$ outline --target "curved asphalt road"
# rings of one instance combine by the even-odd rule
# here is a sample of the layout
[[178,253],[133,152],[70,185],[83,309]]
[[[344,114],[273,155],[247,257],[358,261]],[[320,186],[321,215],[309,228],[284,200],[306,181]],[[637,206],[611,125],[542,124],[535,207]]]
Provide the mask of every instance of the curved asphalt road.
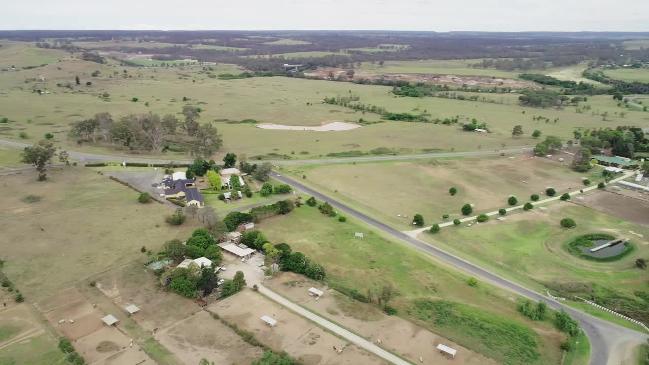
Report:
[[621,346],[626,346],[630,343],[643,343],[649,336],[600,319],[565,305],[558,301],[540,294],[499,276],[489,271],[445,251],[406,234],[391,227],[344,204],[312,189],[293,179],[273,172],[272,177],[318,199],[329,202],[333,206],[351,216],[400,240],[421,251],[476,277],[527,298],[537,301],[542,301],[555,310],[563,309],[578,321],[590,340],[591,350],[590,365],[619,365],[621,351],[626,351]]

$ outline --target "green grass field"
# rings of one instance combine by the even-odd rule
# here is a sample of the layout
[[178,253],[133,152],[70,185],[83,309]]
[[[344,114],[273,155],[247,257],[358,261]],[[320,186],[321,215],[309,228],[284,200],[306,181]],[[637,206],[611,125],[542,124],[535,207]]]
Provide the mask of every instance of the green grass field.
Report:
[[[28,133],[27,143],[37,141],[46,133],[53,133],[57,143],[67,147],[97,152],[108,150],[95,146],[78,146],[66,137],[69,124],[99,112],[111,111],[116,118],[129,113],[179,113],[184,105],[193,104],[203,108],[201,121],[255,119],[261,122],[295,125],[317,125],[332,121],[379,121],[381,115],[358,112],[338,106],[321,103],[324,97],[358,95],[362,103],[377,105],[393,112],[428,113],[431,119],[459,116],[461,122],[474,118],[486,122],[492,134],[463,133],[458,126],[450,126],[397,122],[385,122],[343,132],[317,132],[262,130],[248,124],[216,123],[224,138],[224,151],[235,151],[249,156],[275,154],[307,158],[321,157],[333,152],[356,150],[367,151],[380,147],[390,148],[401,154],[433,150],[462,150],[493,149],[503,146],[528,145],[536,142],[529,136],[535,128],[547,135],[551,134],[569,138],[574,128],[594,128],[633,124],[640,126],[649,126],[649,113],[620,107],[608,96],[591,97],[586,103],[591,109],[577,114],[574,106],[561,109],[537,109],[518,106],[516,94],[483,94],[487,102],[454,100],[428,97],[424,98],[393,97],[389,87],[278,77],[270,77],[230,80],[213,79],[199,66],[160,68],[125,67],[113,63],[101,64],[66,58],[61,62],[36,69],[13,72],[0,72],[0,116],[9,118],[10,122],[0,127],[0,138],[18,139],[21,132]],[[426,61],[417,67],[448,69],[466,67],[466,61]],[[218,64],[212,74],[240,72],[235,66]],[[526,135],[514,141],[511,137],[511,129],[518,124],[522,124]],[[61,57],[59,52],[20,45],[46,54],[53,59]],[[409,62],[405,66],[387,63],[385,67],[414,68]],[[46,89],[49,94],[39,96],[32,88]],[[81,85],[74,85],[75,75],[80,77]],[[549,122],[539,120],[534,117],[549,118]],[[71,88],[57,86],[71,83]],[[90,75],[99,70],[99,77]],[[106,92],[108,98],[99,97]],[[380,67],[368,64],[363,67]],[[135,96],[139,102],[131,101]]]
[[[600,303],[618,296],[624,296],[642,302],[636,293],[646,292],[647,274],[634,266],[636,258],[649,256],[649,243],[645,238],[630,234],[631,230],[645,237],[649,236],[649,227],[633,224],[592,209],[570,203],[560,202],[541,210],[514,215],[501,222],[494,221],[468,228],[463,226],[446,228],[436,235],[425,233],[419,237],[431,243],[505,276],[541,291],[548,287],[564,297],[593,295],[601,299]],[[596,262],[579,258],[568,253],[564,245],[574,237],[591,232],[605,232],[616,236],[629,238],[636,248],[632,253],[617,261],[609,262]],[[559,226],[559,219],[570,216],[578,223],[576,228],[567,230]]]
[[[516,196],[521,204],[529,199],[530,195],[534,193],[544,196],[545,187],[551,186],[560,192],[583,188],[582,177],[590,177],[592,181],[597,181],[599,173],[595,169],[589,174],[576,173],[567,166],[568,162],[560,163],[523,155],[488,159],[447,159],[406,162],[393,162],[285,167],[285,171],[299,178],[306,176],[302,181],[330,195],[335,196],[400,229],[411,229],[412,216],[417,213],[423,214],[426,224],[441,223],[443,214],[450,214],[449,221],[461,217],[460,209],[463,204],[474,204],[474,213],[488,212],[509,206],[507,200],[510,195]],[[455,186],[459,192],[452,197],[448,191]]]
[[69,57],[69,54],[63,51],[58,50],[38,48],[31,44],[12,42],[0,40],[0,69],[7,69],[14,66],[18,69],[25,67],[32,67],[47,64],[57,63],[60,60]]
[[[559,363],[561,355],[557,347],[563,337],[547,323],[529,322],[517,312],[510,295],[482,283],[475,288],[466,284],[467,276],[448,270],[409,248],[388,240],[357,224],[352,219],[343,224],[332,218],[328,218],[319,213],[317,209],[305,205],[286,216],[265,220],[257,227],[273,242],[285,242],[327,268],[329,284],[335,287],[353,288],[364,294],[368,290],[377,290],[386,283],[392,283],[400,293],[391,304],[397,308],[400,314],[438,333],[495,359],[509,363],[531,363],[548,364]],[[420,300],[451,301],[450,307],[458,311],[454,318],[462,323],[471,318],[471,331],[457,331],[445,324],[426,320],[416,303]],[[541,357],[532,361],[522,353],[538,352]],[[498,336],[489,341],[481,342],[490,331]],[[354,238],[354,232],[363,232],[365,236],[362,240]]]
[[[4,227],[0,242],[2,257],[6,261],[3,271],[31,302],[45,298],[94,274],[133,260],[142,254],[139,249],[143,246],[155,251],[167,240],[175,238],[184,239],[193,227],[190,221],[180,227],[170,227],[164,221],[164,217],[172,211],[157,204],[144,205],[137,202],[136,192],[88,169],[71,167],[60,171],[52,171],[48,182],[37,182],[35,172],[2,177],[5,187],[5,205],[0,217],[0,224]],[[27,195],[41,196],[40,202],[28,203],[22,200]],[[21,242],[29,242],[29,244],[16,244]]]
[[49,333],[44,333],[10,345],[0,349],[0,365],[43,365],[47,364],[56,365],[62,365],[67,364],[63,353],[57,347],[57,342]]
[[626,81],[631,82],[635,81],[642,82],[649,82],[649,68],[622,68],[616,69],[605,70],[604,74],[614,79]]

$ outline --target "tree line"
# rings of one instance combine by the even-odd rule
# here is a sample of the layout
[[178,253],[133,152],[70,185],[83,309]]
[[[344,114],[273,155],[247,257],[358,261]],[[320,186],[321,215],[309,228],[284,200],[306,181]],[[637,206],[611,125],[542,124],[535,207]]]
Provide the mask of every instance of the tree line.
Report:
[[79,144],[86,142],[95,143],[106,143],[127,148],[128,150],[153,152],[157,153],[168,151],[188,151],[195,156],[209,157],[222,146],[222,139],[216,128],[210,123],[199,123],[201,109],[193,106],[184,106],[182,110],[183,120],[179,119],[173,114],[160,115],[152,113],[142,114],[130,114],[115,120],[110,113],[99,113],[90,118],[73,123],[69,136],[76,139]]

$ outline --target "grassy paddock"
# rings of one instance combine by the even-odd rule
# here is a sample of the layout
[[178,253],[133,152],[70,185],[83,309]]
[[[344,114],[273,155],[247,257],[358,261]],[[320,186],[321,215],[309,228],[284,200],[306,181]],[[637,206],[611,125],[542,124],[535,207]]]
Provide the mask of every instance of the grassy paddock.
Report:
[[[509,206],[507,200],[510,195],[517,196],[520,205],[534,193],[544,196],[545,187],[552,186],[560,192],[581,189],[583,185],[581,178],[588,177],[593,181],[597,181],[597,169],[589,174],[575,173],[567,167],[568,162],[560,163],[522,155],[487,159],[446,159],[405,162],[393,162],[286,167],[286,171],[301,179],[306,183],[344,200],[381,219],[403,229],[411,228],[412,216],[416,213],[423,214],[426,224],[441,223],[443,214],[450,214],[448,219],[461,218],[460,207],[466,203],[474,204],[474,213],[486,212]],[[450,187],[457,187],[458,193],[453,196],[449,194]]]

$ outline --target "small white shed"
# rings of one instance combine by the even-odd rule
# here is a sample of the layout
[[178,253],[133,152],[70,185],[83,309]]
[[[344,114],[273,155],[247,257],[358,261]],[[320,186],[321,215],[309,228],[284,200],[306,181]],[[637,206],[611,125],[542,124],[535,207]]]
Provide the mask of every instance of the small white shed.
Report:
[[123,309],[127,310],[125,311],[131,315],[136,313],[140,311],[140,308],[133,304],[129,304]]
[[119,322],[119,321],[116,317],[111,314],[109,314],[107,315],[101,319],[106,325],[111,326],[112,326]]
[[198,258],[193,260],[193,262],[197,264],[200,268],[207,267],[211,267],[212,265],[212,261],[209,259],[205,257],[200,257]]
[[364,233],[360,232],[355,232],[355,238],[358,238],[363,239],[364,237]]
[[320,297],[324,294],[324,292],[316,288],[312,287],[308,290],[309,295],[319,298]]
[[436,348],[443,354],[444,354],[452,358],[455,358],[455,356],[457,352],[458,351],[454,349],[443,344],[438,344]]
[[260,318],[263,322],[264,322],[271,327],[272,327],[276,326],[277,322],[274,318],[270,317],[270,316],[265,315]]

